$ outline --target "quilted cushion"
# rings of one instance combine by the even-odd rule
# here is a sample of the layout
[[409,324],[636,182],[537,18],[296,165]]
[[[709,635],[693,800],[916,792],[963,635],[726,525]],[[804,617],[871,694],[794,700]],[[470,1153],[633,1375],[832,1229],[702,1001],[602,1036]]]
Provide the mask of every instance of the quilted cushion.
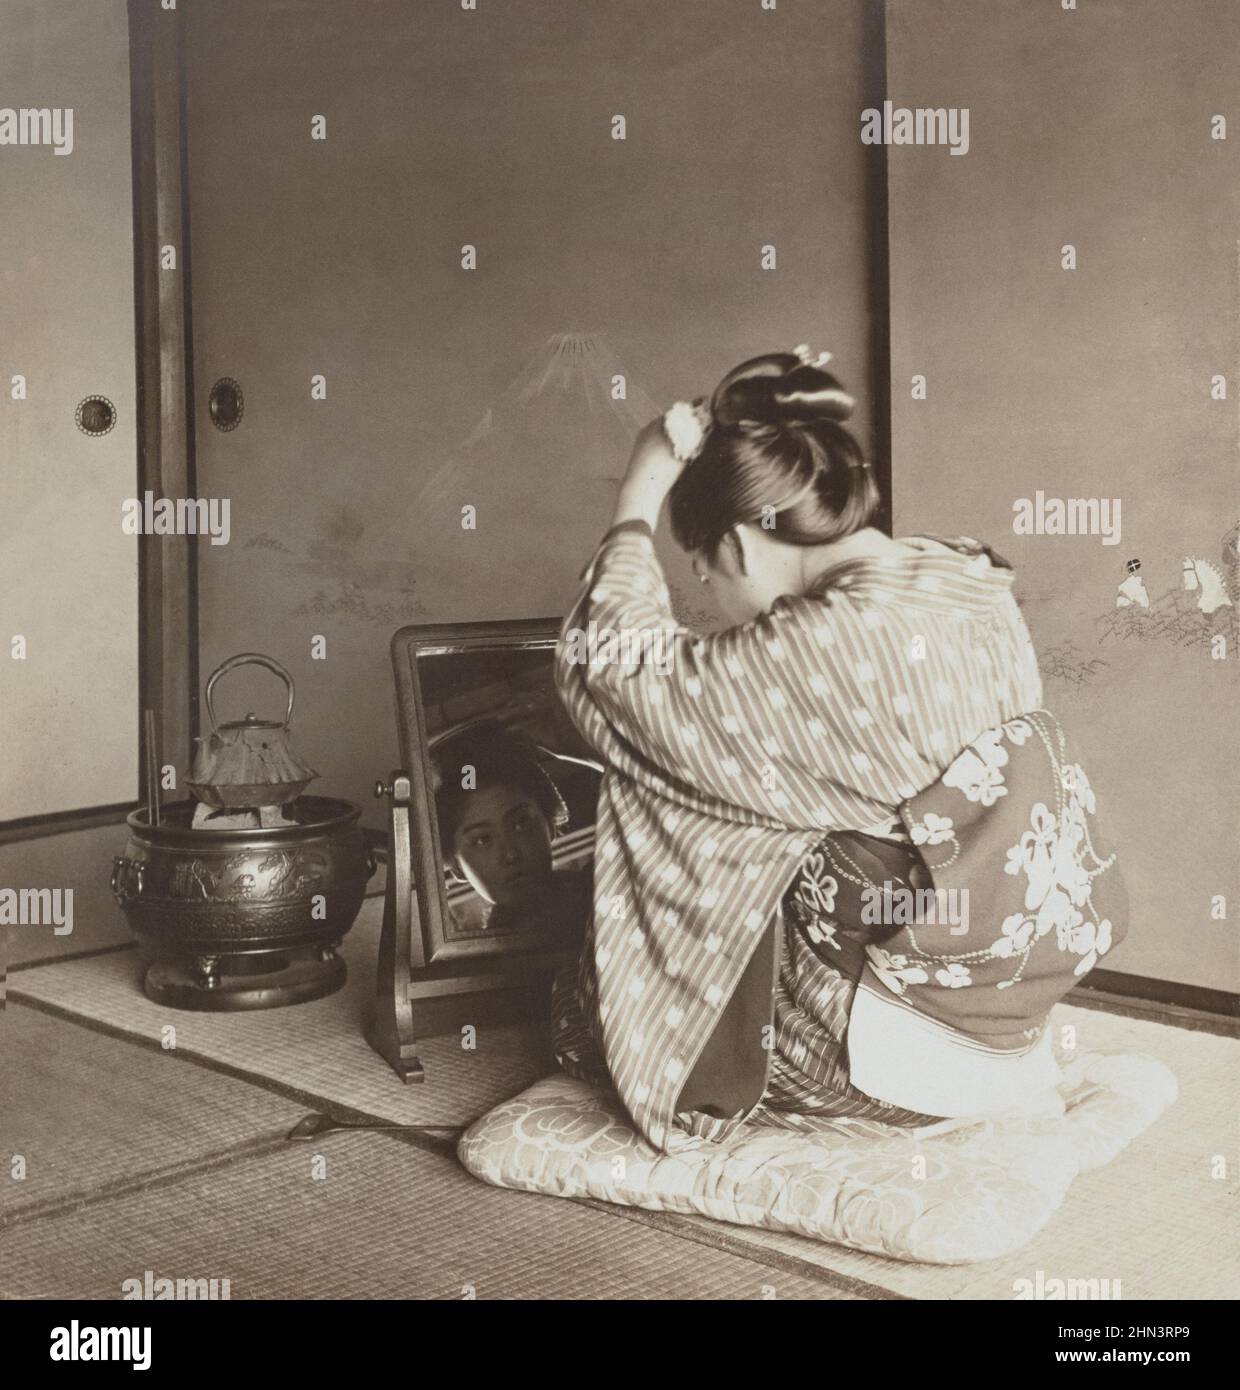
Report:
[[1021,1247],[1047,1222],[1063,1200],[1076,1173],[1108,1163],[1176,1098],[1176,1080],[1161,1062],[1138,1056],[1080,1053],[1064,1065],[1059,1105],[1019,1115],[911,1132],[868,1120],[813,1120],[806,1129],[747,1124],[724,1143],[703,1142],[672,1155],[656,1151],[638,1135],[615,1097],[561,1074],[545,1079],[480,1118],[463,1134],[458,1153],[468,1171],[495,1186],[704,1216],[743,1225],[790,1232],[890,1257],[945,1265],[996,1258]]

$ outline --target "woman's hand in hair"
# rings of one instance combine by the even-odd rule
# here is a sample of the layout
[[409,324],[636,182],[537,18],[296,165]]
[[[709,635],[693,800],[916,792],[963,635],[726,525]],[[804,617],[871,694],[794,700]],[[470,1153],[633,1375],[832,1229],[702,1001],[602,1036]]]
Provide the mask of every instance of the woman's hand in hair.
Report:
[[652,420],[639,432],[622,481],[612,525],[629,520],[643,520],[654,530],[664,500],[685,465],[674,455],[660,416]]

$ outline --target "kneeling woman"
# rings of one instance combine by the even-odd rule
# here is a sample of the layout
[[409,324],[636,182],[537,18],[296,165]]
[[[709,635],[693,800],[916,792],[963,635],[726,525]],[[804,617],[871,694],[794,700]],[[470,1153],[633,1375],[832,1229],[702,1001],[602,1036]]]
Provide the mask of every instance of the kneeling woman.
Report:
[[[845,425],[853,403],[822,362],[801,351],[757,357],[728,373],[708,402],[678,406],[640,433],[613,518],[565,625],[557,655],[557,685],[576,726],[608,763],[598,807],[593,919],[577,966],[556,980],[553,1009],[557,1057],[569,1073],[613,1085],[640,1129],[659,1148],[725,1136],[746,1119],[799,1127],[850,1116],[916,1127],[1050,1099],[1059,1074],[1046,1025],[1048,1010],[1123,932],[1118,876],[1090,845],[1093,792],[1042,701],[1040,674],[1005,561],[974,541],[889,537],[870,525],[880,499],[872,471]],[[677,624],[652,537],[666,499],[673,533],[733,627],[702,637]]]

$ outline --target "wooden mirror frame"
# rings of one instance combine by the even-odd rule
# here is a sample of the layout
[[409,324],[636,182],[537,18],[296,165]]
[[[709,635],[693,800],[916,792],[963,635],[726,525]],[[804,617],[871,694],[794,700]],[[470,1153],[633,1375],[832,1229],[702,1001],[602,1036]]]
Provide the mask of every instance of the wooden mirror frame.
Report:
[[453,1030],[467,998],[470,1021],[497,1021],[518,1015],[555,968],[573,957],[536,933],[510,934],[491,940],[449,941],[443,925],[448,909],[437,821],[434,811],[428,729],[417,666],[418,657],[469,651],[554,650],[562,620],[550,618],[481,623],[413,625],[400,629],[391,640],[401,766],[375,792],[389,800],[389,848],[383,924],[377,963],[376,988],[366,1038],[406,1083],[423,1081],[425,1074],[417,1053],[417,1037]]

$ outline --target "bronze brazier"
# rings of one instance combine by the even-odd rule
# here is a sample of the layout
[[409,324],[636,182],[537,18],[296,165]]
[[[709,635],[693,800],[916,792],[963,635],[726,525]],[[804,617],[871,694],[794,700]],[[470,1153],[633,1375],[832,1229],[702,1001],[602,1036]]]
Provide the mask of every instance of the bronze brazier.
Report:
[[[185,1010],[241,1010],[297,1003],[331,994],[343,984],[347,970],[336,949],[356,918],[376,864],[360,830],[360,808],[342,799],[297,794],[315,774],[297,760],[287,743],[293,700],[291,677],[278,663],[257,654],[245,654],[223,663],[207,684],[212,733],[200,749],[191,786],[199,799],[151,809],[141,808],[128,815],[129,839],[125,854],[113,860],[112,890],[130,925],[151,956],[143,983],[148,997]],[[264,665],[288,683],[288,711],[283,722],[254,719],[218,727],[210,695],[222,673],[244,664]]]
[[335,950],[354,922],[375,866],[359,827],[360,809],[345,800],[304,796],[290,807],[297,824],[269,829],[192,830],[193,801],[164,807],[161,825],[150,826],[145,809],[128,815],[130,838],[125,855],[114,860],[112,888],[132,930],[154,957],[145,978],[146,994],[157,1001],[183,1008],[228,1010],[267,1007],[322,997],[343,985],[346,971]]

